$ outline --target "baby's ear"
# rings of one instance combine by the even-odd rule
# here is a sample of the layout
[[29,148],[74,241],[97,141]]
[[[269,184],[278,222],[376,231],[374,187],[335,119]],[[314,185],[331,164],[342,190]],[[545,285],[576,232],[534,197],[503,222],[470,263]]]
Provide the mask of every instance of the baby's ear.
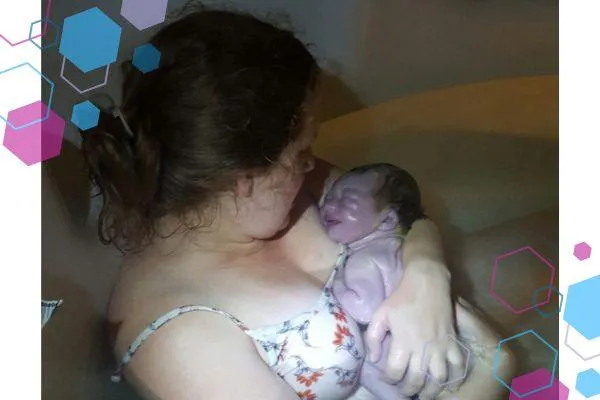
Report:
[[392,209],[385,209],[380,215],[380,221],[378,229],[384,231],[391,231],[396,230],[399,226],[399,219],[397,213]]

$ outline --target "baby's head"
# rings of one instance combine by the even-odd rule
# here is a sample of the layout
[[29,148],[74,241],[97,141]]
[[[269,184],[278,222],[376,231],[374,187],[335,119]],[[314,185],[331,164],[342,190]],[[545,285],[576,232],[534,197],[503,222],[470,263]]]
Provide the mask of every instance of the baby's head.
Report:
[[420,191],[416,181],[407,171],[387,163],[379,163],[362,166],[352,169],[340,177],[331,187],[324,200],[320,210],[321,221],[329,236],[336,241],[347,244],[362,238],[376,231],[404,233],[410,229],[414,221],[425,216],[422,208]]

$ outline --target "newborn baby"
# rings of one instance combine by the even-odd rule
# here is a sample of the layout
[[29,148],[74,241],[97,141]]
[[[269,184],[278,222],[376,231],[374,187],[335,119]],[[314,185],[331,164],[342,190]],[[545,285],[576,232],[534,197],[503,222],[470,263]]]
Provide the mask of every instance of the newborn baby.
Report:
[[[417,219],[424,217],[419,189],[415,180],[407,171],[390,164],[371,164],[352,169],[335,181],[327,193],[320,207],[320,217],[329,237],[349,246],[349,256],[344,267],[336,275],[332,290],[344,310],[361,324],[368,325],[373,314],[386,297],[391,294],[398,285],[403,273],[400,249],[403,237]],[[401,395],[397,386],[388,384],[381,380],[387,355],[389,337],[383,343],[384,354],[378,364],[372,364],[365,360],[361,373],[361,384],[381,400],[407,399]]]

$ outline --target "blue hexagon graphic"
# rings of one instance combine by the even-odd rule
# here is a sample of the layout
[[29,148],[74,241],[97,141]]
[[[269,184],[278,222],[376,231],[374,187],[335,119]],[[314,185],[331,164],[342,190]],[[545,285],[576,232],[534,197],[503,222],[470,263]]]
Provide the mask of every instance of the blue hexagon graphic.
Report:
[[[533,295],[532,304],[535,310],[541,315],[545,318],[555,315],[560,313],[563,303],[563,295],[555,287],[550,285],[550,286],[541,287],[535,290]],[[544,311],[539,308],[538,298],[541,291],[546,291],[547,293],[554,292],[558,297],[558,306],[553,310],[549,312]]]
[[96,127],[98,124],[100,111],[94,104],[89,101],[85,101],[75,105],[73,109],[71,121],[80,129],[84,131]]
[[160,51],[154,46],[151,44],[145,44],[138,47],[134,50],[133,58],[132,62],[134,66],[138,68],[141,72],[146,73],[150,72],[158,68],[159,66],[161,55]]
[[[29,33],[29,41],[41,50],[45,50],[57,44],[60,31],[60,29],[53,21],[42,19],[31,23]],[[32,37],[33,30],[35,25],[45,23],[45,28],[43,28],[43,36],[38,35],[41,41],[48,35],[48,27],[52,27],[55,31],[55,36],[53,40],[49,43],[43,46],[41,46],[34,41],[35,37]]]
[[93,7],[80,13],[65,18],[59,52],[85,73],[103,67],[116,61],[118,52],[122,28],[97,7]]
[[600,337],[600,318],[594,317],[594,313],[597,313],[597,307],[600,302],[600,275],[599,275],[569,286],[567,294],[564,315],[564,320],[587,339],[590,340]]
[[[494,358],[493,365],[493,374],[494,378],[512,393],[519,398],[523,398],[546,389],[552,387],[558,362],[558,351],[537,333],[534,330],[530,329],[513,336],[499,341]],[[509,383],[504,382],[498,375],[499,359],[502,344],[518,339],[523,336],[528,335],[529,334],[533,335],[547,347],[548,347],[553,355],[552,365],[552,369],[549,382],[545,385],[525,393],[519,393],[514,390]]]
[[576,390],[580,392],[581,394],[587,398],[600,394],[600,374],[596,370],[592,369],[587,370],[579,373],[577,377],[576,384]]

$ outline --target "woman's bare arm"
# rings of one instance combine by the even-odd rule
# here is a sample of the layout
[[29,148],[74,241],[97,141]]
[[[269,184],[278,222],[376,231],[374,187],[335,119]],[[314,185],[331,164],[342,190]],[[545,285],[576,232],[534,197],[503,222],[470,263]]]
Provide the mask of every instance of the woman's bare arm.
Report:
[[224,317],[216,314],[197,312],[180,316],[154,333],[138,351],[125,371],[127,379],[131,381],[143,397],[149,400],[202,400],[225,399],[269,400],[297,400],[297,395],[288,384],[271,371],[260,357],[251,339],[240,329]]

